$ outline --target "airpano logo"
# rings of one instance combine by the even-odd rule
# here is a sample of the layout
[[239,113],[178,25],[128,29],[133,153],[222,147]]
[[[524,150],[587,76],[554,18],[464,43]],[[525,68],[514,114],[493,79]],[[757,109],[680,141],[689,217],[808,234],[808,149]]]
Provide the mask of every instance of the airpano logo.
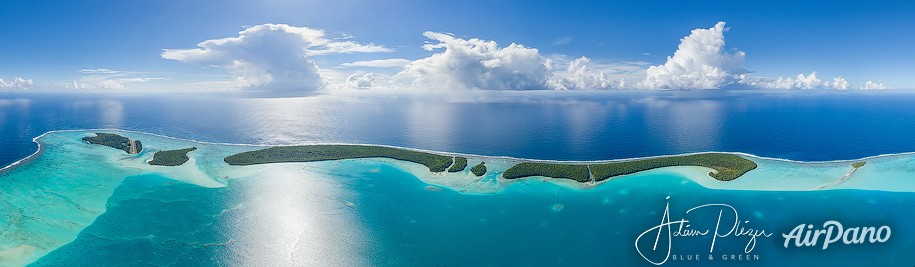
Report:
[[[645,230],[635,240],[635,249],[642,258],[655,265],[662,265],[670,261],[760,261],[760,255],[754,252],[759,240],[772,237],[773,233],[752,225],[750,220],[742,220],[737,209],[727,204],[703,204],[686,210],[678,220],[673,219],[670,209],[670,195],[668,198],[660,223]],[[811,224],[799,224],[787,233],[782,233],[784,248],[817,247],[826,250],[833,247],[837,244],[854,245],[884,243],[890,239],[892,232],[891,228],[885,225],[877,227],[847,227],[835,220],[830,220],[823,223],[821,228]],[[706,239],[710,240],[708,252],[689,251],[685,253],[675,251],[677,240]],[[738,243],[745,244],[741,254],[716,252],[716,245],[726,239],[737,239]],[[708,222],[698,214],[706,215],[710,213],[719,215]],[[713,225],[704,229],[699,225]],[[688,248],[694,249],[695,245]]]
[[785,238],[784,247],[787,248],[792,244],[796,247],[813,247],[818,246],[822,240],[822,249],[825,250],[829,248],[831,244],[841,241],[843,244],[848,245],[883,243],[889,240],[892,232],[890,227],[885,225],[878,227],[852,227],[846,228],[839,222],[834,220],[830,220],[823,223],[822,228],[814,230],[814,224],[800,224],[787,234],[781,234]]

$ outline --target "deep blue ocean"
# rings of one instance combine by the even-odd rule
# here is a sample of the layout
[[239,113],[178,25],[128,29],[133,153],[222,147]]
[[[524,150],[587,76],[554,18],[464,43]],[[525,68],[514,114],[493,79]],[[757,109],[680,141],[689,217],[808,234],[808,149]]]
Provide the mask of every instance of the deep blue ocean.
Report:
[[[320,176],[237,180],[222,188],[210,189],[177,182],[158,175],[128,176],[108,200],[107,211],[81,232],[75,241],[47,254],[35,266],[215,265],[220,266],[351,266],[374,265],[401,266],[575,266],[650,265],[635,252],[632,241],[644,230],[660,222],[666,204],[679,217],[687,208],[710,203],[727,203],[739,209],[748,226],[760,226],[776,235],[759,241],[751,266],[844,265],[911,266],[915,261],[910,252],[915,246],[915,222],[908,221],[915,206],[915,194],[857,190],[798,192],[712,190],[675,175],[659,175],[612,180],[594,189],[580,190],[540,181],[517,182],[500,194],[470,195],[448,189],[428,190],[424,182],[387,164],[367,162],[343,166]],[[267,98],[238,98],[202,95],[0,94],[0,164],[4,166],[34,152],[32,138],[52,129],[119,128],[211,142],[266,144],[317,142],[370,143],[482,155],[564,160],[597,160],[705,151],[730,151],[807,161],[852,159],[881,154],[915,151],[915,93],[817,92],[621,92],[491,93],[467,102],[415,96],[323,96],[289,99]],[[887,243],[837,247],[826,250],[815,247],[783,249],[780,234],[801,223],[818,224],[836,219],[848,226],[890,225],[894,236]],[[719,256],[740,255],[746,242],[733,239],[719,242],[712,261],[670,261],[674,266],[735,265]],[[690,253],[707,253],[708,237],[677,244]],[[694,228],[707,227],[710,221],[696,222]]]
[[420,97],[366,97],[350,98],[325,96],[289,99],[243,98],[191,95],[14,94],[0,92],[0,165],[6,165],[33,152],[32,138],[50,130],[98,128],[121,128],[203,141],[260,144],[286,144],[306,142],[336,142],[380,144],[483,155],[562,160],[597,160],[707,151],[745,152],[761,156],[810,161],[852,159],[881,154],[915,151],[915,93],[817,92],[632,92],[543,94],[523,93],[495,96],[490,99],[456,102]]

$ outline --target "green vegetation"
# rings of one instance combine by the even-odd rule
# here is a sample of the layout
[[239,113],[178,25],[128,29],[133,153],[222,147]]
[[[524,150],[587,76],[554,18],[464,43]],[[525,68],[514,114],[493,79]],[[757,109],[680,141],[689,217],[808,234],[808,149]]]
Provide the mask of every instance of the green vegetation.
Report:
[[534,176],[543,176],[545,177],[571,179],[581,182],[586,182],[590,180],[587,165],[568,164],[556,163],[530,162],[522,162],[511,167],[503,173],[503,177],[507,179],[513,179]]
[[596,164],[591,165],[591,171],[596,181],[601,181],[616,176],[630,174],[641,171],[664,167],[675,166],[699,166],[711,168],[716,171],[709,174],[711,177],[721,181],[730,181],[757,167],[757,163],[734,154],[720,153],[703,153],[683,156],[672,156],[641,159],[631,161]]
[[852,167],[855,168],[860,168],[864,166],[865,164],[866,166],[866,162],[862,161],[858,162],[856,162],[852,164]]
[[[111,147],[117,149],[123,150],[129,154],[131,153],[130,146],[130,140],[126,137],[115,134],[103,133],[96,133],[96,136],[92,137],[83,137],[82,140],[86,141],[92,144],[101,145]],[[142,145],[139,140],[135,140],[136,148],[136,152],[142,151]]]
[[475,175],[477,176],[481,176],[485,174],[487,171],[487,169],[485,165],[485,162],[482,162],[478,164],[471,168],[471,172]]
[[467,164],[467,158],[461,157],[456,157],[455,156],[453,165],[448,169],[448,172],[458,172],[462,171],[466,168]]
[[573,164],[526,162],[520,163],[506,170],[502,175],[508,179],[513,179],[532,176],[540,176],[570,179],[582,182],[590,181],[593,175],[595,181],[605,180],[615,176],[630,174],[651,169],[674,166],[700,166],[715,169],[709,175],[717,180],[730,181],[757,167],[756,163],[737,155],[724,153],[704,153],[692,155],[660,157],[586,165],[582,164]]
[[433,172],[444,172],[452,162],[451,157],[418,151],[380,146],[356,145],[304,145],[302,146],[292,146],[274,147],[240,153],[226,157],[224,161],[231,165],[247,165],[288,162],[307,162],[361,158],[388,158],[418,163],[426,166]]
[[[720,181],[730,181],[757,167],[756,163],[739,155],[724,153],[702,153],[682,156],[669,156],[593,164],[576,164],[537,162],[521,162],[504,171],[502,176],[507,179],[514,179],[535,176],[569,179],[580,182],[601,181],[620,175],[625,175],[652,169],[673,166],[699,166],[714,169],[708,175]],[[226,157],[224,161],[231,165],[247,165],[289,162],[306,162],[363,158],[387,158],[412,162],[424,165],[432,172],[461,172],[468,166],[467,157],[452,157],[406,149],[379,146],[361,145],[304,145],[302,146],[292,146],[274,147],[240,153]],[[181,150],[157,152],[153,161],[157,163],[164,162],[179,165],[187,160],[186,154],[194,148]],[[485,163],[481,162],[470,169],[475,176],[483,176],[487,171]],[[860,167],[865,164],[860,161]],[[857,162],[854,167],[859,167]]]
[[159,151],[154,154],[153,159],[149,163],[150,165],[167,166],[178,166],[183,164],[189,160],[187,153],[198,149],[195,147],[188,148],[175,150]]

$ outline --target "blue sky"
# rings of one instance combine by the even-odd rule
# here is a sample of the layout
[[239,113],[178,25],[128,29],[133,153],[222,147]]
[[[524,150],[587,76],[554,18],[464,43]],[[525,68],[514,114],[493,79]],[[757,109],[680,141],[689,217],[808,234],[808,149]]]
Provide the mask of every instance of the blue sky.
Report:
[[[208,61],[164,58],[163,49],[194,49],[202,41],[239,36],[241,30],[259,25],[280,24],[324,31],[324,39],[349,41],[366,46],[374,45],[385,48],[384,52],[345,52],[303,56],[321,70],[317,81],[329,88],[338,88],[352,74],[374,74],[371,87],[392,87],[391,79],[408,79],[406,83],[441,81],[441,88],[464,87],[475,89],[552,89],[573,60],[585,56],[586,78],[599,77],[602,70],[609,81],[625,80],[626,86],[636,88],[648,66],[662,66],[693,29],[712,29],[720,21],[726,22],[724,56],[745,53],[738,67],[723,67],[729,78],[710,83],[682,83],[682,77],[657,85],[664,88],[701,86],[721,88],[759,86],[740,82],[744,74],[774,84],[778,77],[795,79],[798,74],[808,75],[815,71],[822,88],[835,77],[843,77],[854,90],[870,80],[896,88],[914,88],[915,81],[909,73],[915,70],[915,17],[915,3],[908,1],[857,2],[847,1],[590,1],[290,1],[260,1],[0,1],[0,33],[0,76],[8,85],[17,77],[34,81],[31,88],[63,90],[77,82],[90,86],[114,79],[122,84],[121,90],[201,90],[216,84],[233,88],[262,87],[271,81],[299,82],[298,78],[280,79],[274,71],[262,70],[270,79],[251,80],[228,67]],[[451,34],[460,41],[476,38],[495,42],[500,50],[513,43],[536,49],[546,69],[535,69],[523,77],[485,78],[484,82],[456,80],[466,76],[517,73],[513,66],[500,66],[498,70],[483,68],[475,72],[422,77],[450,59],[415,63],[416,69],[407,75],[403,67],[377,68],[340,68],[341,63],[381,59],[399,59],[403,62],[422,60],[446,49],[423,50],[424,43],[447,43],[423,35],[427,32]],[[481,54],[477,63],[501,56]],[[245,85],[225,85],[243,78],[250,81]],[[515,85],[504,80],[533,79]],[[567,80],[574,85],[578,78],[568,72]],[[593,87],[594,82],[577,83]],[[263,50],[252,48],[244,54]],[[309,73],[292,74],[297,78]],[[466,44],[472,50],[476,44]]]

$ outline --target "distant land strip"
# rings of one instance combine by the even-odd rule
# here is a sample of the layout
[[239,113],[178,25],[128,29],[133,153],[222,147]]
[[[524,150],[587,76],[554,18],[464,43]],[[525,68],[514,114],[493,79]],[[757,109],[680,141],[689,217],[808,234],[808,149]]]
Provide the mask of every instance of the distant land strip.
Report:
[[[707,175],[721,181],[731,181],[756,168],[756,163],[739,155],[727,153],[712,152],[686,155],[665,156],[596,163],[579,163],[545,162],[529,160],[513,165],[501,174],[506,179],[516,179],[528,177],[546,177],[560,179],[569,179],[584,183],[604,181],[613,177],[659,168],[677,166],[698,166],[714,169]],[[300,145],[296,146],[279,146],[238,153],[224,158],[224,162],[237,166],[291,162],[309,162],[365,158],[387,158],[417,163],[425,166],[432,172],[460,172],[466,169],[468,163],[466,157],[450,156],[402,148],[367,145]],[[140,140],[132,140],[117,134],[97,133],[96,136],[83,138],[86,142],[117,148],[130,153],[132,148],[138,150],[142,149]],[[187,153],[197,148],[193,147],[182,149],[157,152],[148,164],[164,166],[178,166],[188,161]],[[482,162],[470,169],[474,175],[481,176],[487,172],[486,166]]]
[[[613,177],[652,169],[675,166],[699,166],[714,169],[708,175],[723,182],[733,180],[756,168],[756,163],[738,155],[726,153],[701,153],[691,155],[667,156],[601,163],[588,164],[527,161],[516,164],[505,171],[502,176],[507,179],[515,179],[536,176],[574,180],[579,182],[602,181]],[[302,146],[280,146],[239,153],[225,158],[225,162],[231,165],[247,165],[288,162],[307,162],[361,158],[388,158],[418,163],[426,166],[433,172],[457,172],[466,168],[466,158],[445,156],[431,153],[392,147],[364,145],[304,145]],[[474,173],[478,176],[485,172],[485,166],[480,164]]]

